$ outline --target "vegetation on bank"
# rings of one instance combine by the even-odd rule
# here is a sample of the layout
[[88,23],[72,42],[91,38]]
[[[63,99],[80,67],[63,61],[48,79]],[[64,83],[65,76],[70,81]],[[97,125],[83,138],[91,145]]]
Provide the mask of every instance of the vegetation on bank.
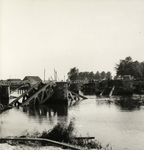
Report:
[[77,138],[76,136],[76,132],[75,125],[73,120],[72,119],[68,125],[67,125],[63,123],[59,123],[55,126],[54,127],[52,130],[48,131],[44,131],[42,134],[40,138],[44,138],[53,140],[55,141],[67,143],[73,145],[80,147],[88,148],[89,149],[91,148],[102,149],[102,147],[101,143],[95,140],[90,139],[89,137],[85,138]]
[[[97,149],[97,150],[101,149],[105,149],[109,146],[103,147],[102,144],[98,141],[96,140],[89,137],[89,136],[84,138],[82,137],[77,137],[75,125],[73,118],[68,125],[64,123],[57,123],[53,128],[53,129],[47,131],[43,131],[43,133],[38,132],[40,131],[35,130],[31,133],[30,134],[27,130],[22,133],[19,137],[19,138],[37,138],[47,139],[63,143],[71,145],[75,147],[77,147],[85,149]],[[40,142],[36,141],[38,142],[31,141],[31,142],[28,141],[14,142],[10,141],[12,142],[8,143],[12,145],[25,144],[29,146],[56,146],[44,141]],[[62,147],[60,148],[64,148],[66,147]],[[18,137],[14,137],[17,138],[18,138]]]

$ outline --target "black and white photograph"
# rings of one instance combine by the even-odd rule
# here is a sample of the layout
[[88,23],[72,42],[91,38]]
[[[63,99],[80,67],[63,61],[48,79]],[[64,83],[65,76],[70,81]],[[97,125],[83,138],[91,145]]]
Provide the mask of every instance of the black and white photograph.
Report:
[[0,0],[0,150],[100,150],[144,150],[144,0]]

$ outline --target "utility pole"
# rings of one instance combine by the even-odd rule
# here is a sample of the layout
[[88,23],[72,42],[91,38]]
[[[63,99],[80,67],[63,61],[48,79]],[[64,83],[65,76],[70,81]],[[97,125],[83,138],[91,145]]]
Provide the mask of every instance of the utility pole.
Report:
[[44,70],[44,82],[45,80],[45,68]]

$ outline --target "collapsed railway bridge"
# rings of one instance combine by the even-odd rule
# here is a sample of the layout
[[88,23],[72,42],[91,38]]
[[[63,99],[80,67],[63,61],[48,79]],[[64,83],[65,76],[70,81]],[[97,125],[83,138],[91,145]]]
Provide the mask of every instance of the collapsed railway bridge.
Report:
[[50,81],[47,83],[40,82],[34,85],[22,94],[9,104],[9,105],[14,106],[21,105],[19,106],[35,105],[49,103],[66,103],[71,104],[71,103],[79,101],[81,99],[85,99],[87,98],[79,94],[73,92],[69,90],[68,91],[68,86],[67,82],[58,82]]

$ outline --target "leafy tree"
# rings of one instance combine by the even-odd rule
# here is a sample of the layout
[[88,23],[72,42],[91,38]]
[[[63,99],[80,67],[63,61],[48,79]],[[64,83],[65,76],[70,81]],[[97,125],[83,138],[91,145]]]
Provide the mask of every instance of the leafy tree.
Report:
[[83,72],[84,80],[89,78],[89,72]]
[[115,66],[117,75],[122,75],[120,76],[127,75],[131,75],[135,77],[142,77],[143,75],[143,67],[142,63],[140,63],[137,61],[133,62],[131,57],[126,57],[126,59],[124,60],[120,60],[120,63]]
[[129,75],[130,69],[130,63],[132,62],[132,58],[129,56],[130,57],[126,57],[125,60],[120,60],[120,63],[115,65],[117,66],[115,67],[117,72],[117,75],[121,75],[121,76],[125,75]]
[[130,71],[129,71],[132,76],[137,77],[142,77],[142,68],[141,64],[137,61],[133,62],[130,64]]
[[75,67],[73,68],[71,68],[69,73],[68,74],[69,79],[72,81],[77,80],[79,75],[79,70]]
[[101,73],[101,79],[105,79],[106,75],[106,74],[103,70]]
[[95,79],[100,80],[101,78],[100,72],[98,70],[95,75]]
[[84,80],[84,76],[83,72],[79,72],[79,78],[80,80]]
[[106,74],[106,78],[108,79],[112,79],[111,71],[110,73],[109,70]]
[[89,73],[89,79],[94,79],[94,75],[93,71]]

